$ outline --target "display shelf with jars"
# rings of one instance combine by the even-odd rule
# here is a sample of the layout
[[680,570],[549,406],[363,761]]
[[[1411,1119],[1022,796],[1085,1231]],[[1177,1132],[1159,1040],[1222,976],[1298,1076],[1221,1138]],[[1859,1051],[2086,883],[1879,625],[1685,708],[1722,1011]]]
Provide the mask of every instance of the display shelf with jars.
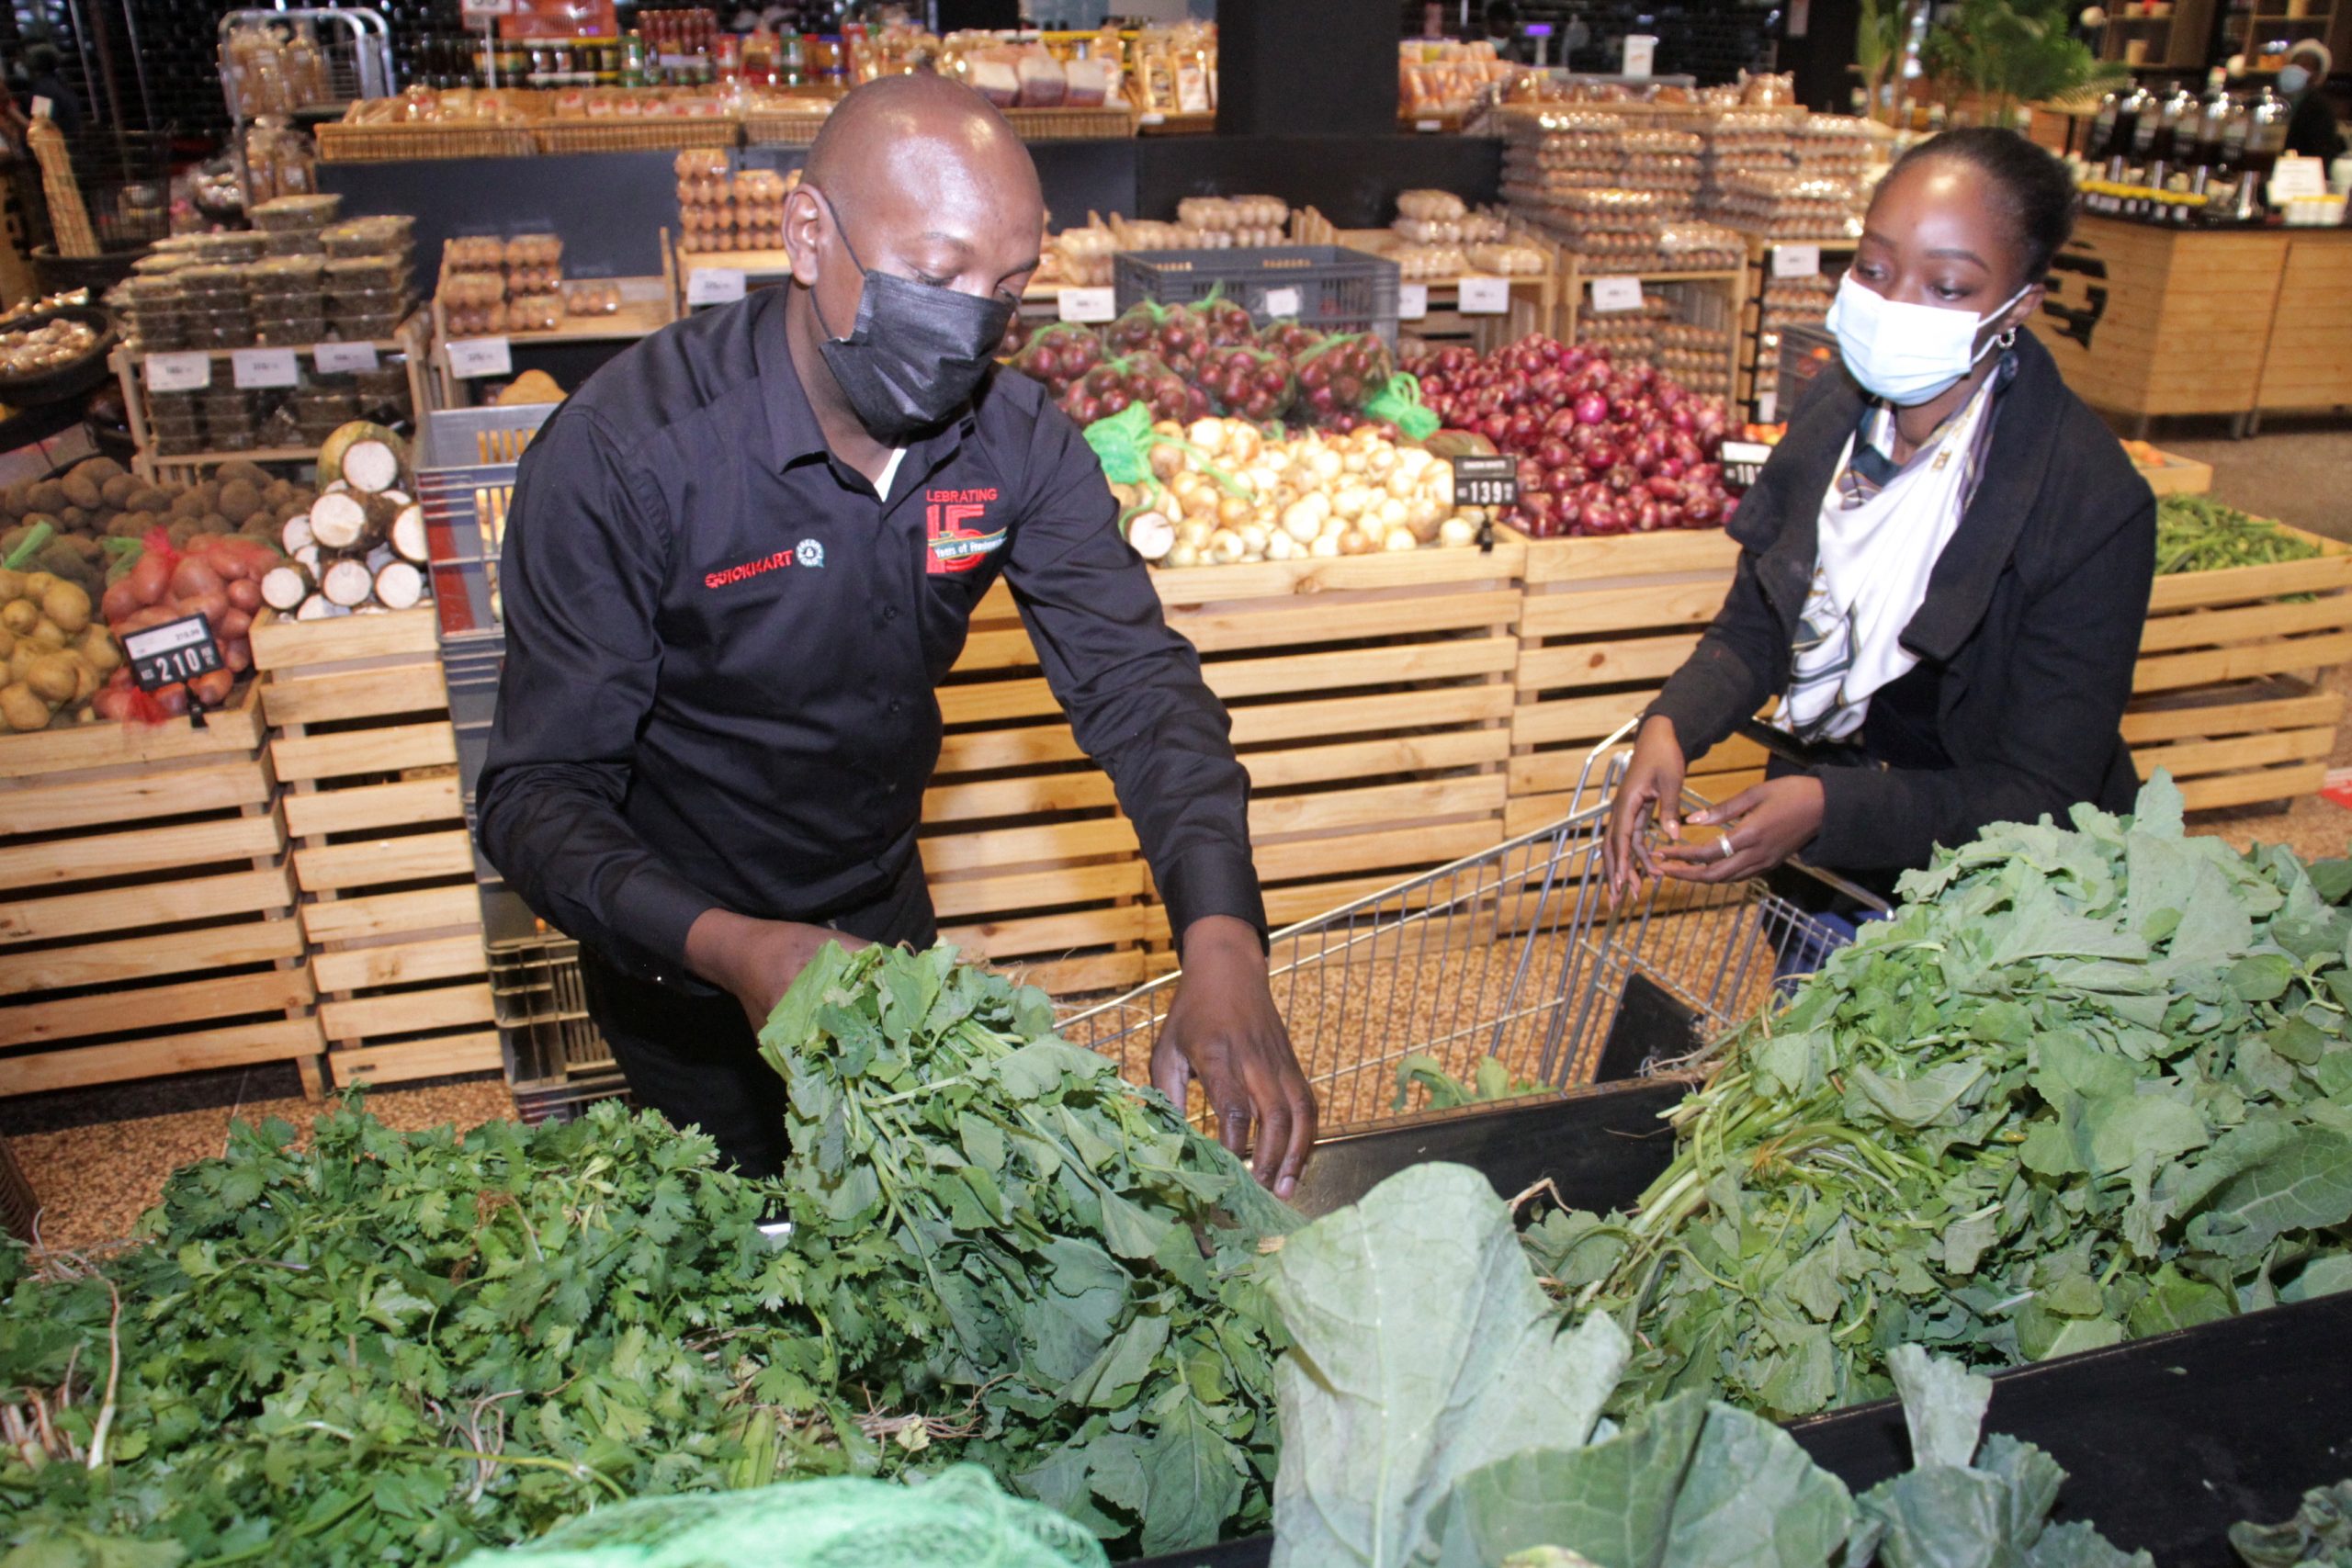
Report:
[[2331,53],[2342,58],[2352,46],[2352,6],[2340,0],[2232,0],[2221,18],[2219,58],[2243,55],[2248,74],[2272,74],[2285,65],[2287,51],[2299,41],[2316,40],[2327,45]]

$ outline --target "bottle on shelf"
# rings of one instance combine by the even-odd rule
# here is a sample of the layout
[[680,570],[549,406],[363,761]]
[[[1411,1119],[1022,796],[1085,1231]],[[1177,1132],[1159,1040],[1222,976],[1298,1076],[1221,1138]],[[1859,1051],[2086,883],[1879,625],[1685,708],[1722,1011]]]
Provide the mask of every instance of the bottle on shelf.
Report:
[[2162,101],[2157,118],[2157,127],[2146,164],[2148,184],[2157,189],[2188,189],[2186,170],[2190,162],[2194,134],[2199,116],[2199,102],[2184,82]]
[[2100,99],[2089,131],[2085,152],[2085,162],[2094,171],[2106,165],[2114,149],[2114,141],[2123,93],[2119,90],[2109,90]]
[[2263,213],[2267,182],[2284,148],[2291,107],[2266,83],[2244,114],[2244,148],[2239,159],[2237,183],[2232,204],[2233,216],[2248,220]]
[[2154,110],[2153,96],[2143,86],[2134,85],[2125,95],[2119,104],[2107,162],[2106,177],[2115,183],[2129,183],[2136,154],[2139,124],[2143,116],[2152,116]]
[[2190,190],[2199,196],[2226,186],[2230,171],[2225,159],[2224,132],[2235,108],[2227,90],[2225,71],[2218,66],[2208,73],[2206,91],[2201,101],[2193,137],[2191,158]]

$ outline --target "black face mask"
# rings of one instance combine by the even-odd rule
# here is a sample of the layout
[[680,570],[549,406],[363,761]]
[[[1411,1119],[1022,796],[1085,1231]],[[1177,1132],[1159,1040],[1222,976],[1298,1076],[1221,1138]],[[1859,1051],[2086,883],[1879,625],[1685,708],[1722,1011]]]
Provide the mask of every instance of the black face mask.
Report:
[[824,358],[854,412],[870,434],[893,446],[942,423],[966,403],[987,372],[1016,307],[1012,302],[925,284],[863,267],[829,199],[817,191],[863,280],[862,296],[853,330],[836,337],[817,307]]

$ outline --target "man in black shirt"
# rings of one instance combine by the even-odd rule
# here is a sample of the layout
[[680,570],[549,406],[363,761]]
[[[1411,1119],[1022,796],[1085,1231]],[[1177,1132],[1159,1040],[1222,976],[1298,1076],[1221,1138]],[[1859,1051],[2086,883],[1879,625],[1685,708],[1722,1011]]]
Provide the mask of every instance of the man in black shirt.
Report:
[[1026,377],[992,374],[992,353],[1038,257],[1044,214],[1034,164],[1002,118],[961,85],[914,75],[864,85],[836,106],[786,208],[791,284],[669,328],[612,361],[548,421],[522,463],[501,579],[509,648],[478,815],[484,849],[537,910],[580,941],[592,1011],[640,1100],[705,1131],[744,1169],[772,1171],[784,1156],[783,1084],[756,1055],[753,1027],[826,940],[928,942],[936,926],[915,845],[922,794],[941,744],[935,686],[959,654],[973,606],[1002,571],[1080,742],[1107,771],[1147,852],[1186,972],[1152,1059],[1153,1080],[1180,1103],[1196,1074],[1230,1147],[1254,1146],[1259,1177],[1286,1195],[1312,1146],[1316,1108],[1271,998],[1246,818],[1248,782],[1190,644],[1165,626],[1147,570],[1115,530],[1115,504],[1083,436]]

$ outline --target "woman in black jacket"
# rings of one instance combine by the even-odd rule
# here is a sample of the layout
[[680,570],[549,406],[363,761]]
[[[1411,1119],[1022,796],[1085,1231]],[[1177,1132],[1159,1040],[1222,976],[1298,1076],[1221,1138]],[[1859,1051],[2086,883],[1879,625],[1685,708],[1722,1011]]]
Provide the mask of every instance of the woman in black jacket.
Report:
[[[1623,895],[1645,874],[1714,884],[1763,874],[1796,855],[1878,890],[1994,821],[2061,818],[2076,801],[2129,810],[2138,782],[2120,729],[2150,596],[2154,550],[2154,501],[2111,434],[2065,387],[2047,351],[2020,327],[2041,305],[2047,266],[2071,230],[2074,191],[2058,162],[2008,130],[1966,129],[1935,137],[1906,153],[1881,185],[1831,316],[1844,363],[1811,392],[1728,527],[1743,548],[1726,604],[1645,716],[1603,845],[1611,891]],[[1764,782],[1688,818],[1698,832],[1677,842],[1685,767],[1778,697],[1772,722],[1804,762],[1776,760]]]

